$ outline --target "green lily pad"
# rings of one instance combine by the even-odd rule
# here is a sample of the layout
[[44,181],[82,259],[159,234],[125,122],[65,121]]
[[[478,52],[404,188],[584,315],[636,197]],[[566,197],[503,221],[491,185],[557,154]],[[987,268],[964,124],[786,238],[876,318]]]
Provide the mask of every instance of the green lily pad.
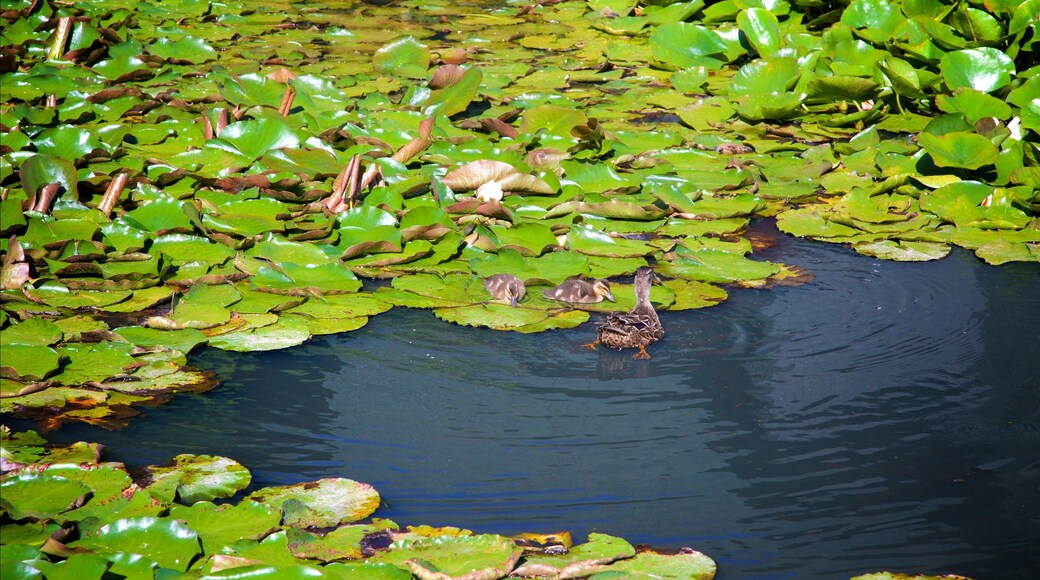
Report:
[[91,492],[90,488],[80,482],[48,474],[25,474],[7,478],[0,485],[0,507],[15,520],[21,520],[26,518],[45,519],[52,518],[61,513],[78,506]]
[[173,501],[174,496],[182,502],[188,504],[231,496],[249,485],[252,476],[247,469],[233,460],[222,457],[206,455],[182,455],[175,456],[170,464],[159,466],[148,466],[144,468],[148,482],[145,487],[155,496],[165,501]]
[[709,68],[718,68],[723,63],[716,58],[725,53],[726,47],[721,38],[712,30],[700,25],[683,22],[669,22],[655,28],[649,39],[654,59],[672,69],[685,69],[697,66],[705,66]]
[[42,154],[65,160],[74,161],[88,154],[96,148],[101,148],[102,144],[99,139],[87,130],[71,125],[62,125],[62,126],[46,129],[37,134],[33,141],[38,151]]
[[201,551],[198,534],[177,520],[152,517],[137,517],[119,520],[102,527],[95,533],[70,544],[70,546],[87,548],[101,554],[113,554],[119,552],[138,554],[155,561],[162,567],[185,572],[193,560]]
[[927,261],[940,259],[946,256],[950,250],[950,246],[942,243],[907,241],[887,240],[882,241],[854,244],[853,249],[862,254],[897,261]]
[[0,337],[0,345],[6,346],[11,345],[30,345],[45,346],[54,344],[62,339],[62,330],[58,325],[47,320],[34,318],[27,320],[4,329]]
[[31,197],[37,195],[44,186],[54,183],[59,183],[72,200],[78,199],[78,176],[74,165],[68,160],[41,154],[36,154],[24,160],[19,168],[19,178],[24,192]]
[[82,507],[62,514],[61,519],[67,522],[77,522],[77,526],[81,534],[92,533],[107,523],[122,519],[134,517],[156,517],[166,510],[167,506],[147,492],[135,487],[131,487],[113,496],[105,498],[94,498]]
[[951,89],[970,88],[983,93],[991,93],[1007,85],[1015,71],[1014,62],[1003,52],[991,46],[972,49],[966,49],[948,53],[943,56],[940,63],[940,69],[944,80]]
[[974,170],[995,163],[999,157],[999,150],[991,141],[980,135],[962,132],[956,132],[943,135],[933,135],[929,133],[920,133],[917,138],[919,143],[932,158],[936,166],[962,168]]
[[430,53],[428,48],[413,37],[409,35],[394,40],[375,51],[372,62],[376,71],[385,74],[399,75],[411,78],[421,78],[425,76],[430,60]]
[[479,91],[483,77],[483,71],[474,65],[465,69],[461,76],[451,84],[433,90],[422,106],[423,113],[428,116],[435,115],[443,115],[447,117],[466,111]]
[[76,385],[93,381],[102,381],[106,379],[124,374],[127,369],[136,363],[131,353],[133,346],[128,344],[115,342],[104,342],[102,343],[68,343],[58,349],[59,354],[67,358],[69,362],[55,378],[62,383],[68,385]]
[[541,323],[547,319],[549,313],[543,310],[519,307],[513,307],[507,304],[483,304],[458,307],[442,308],[435,308],[433,312],[440,319],[457,324],[467,326],[483,326],[498,329],[508,329]]
[[157,347],[157,346],[177,350],[184,353],[188,353],[198,345],[206,342],[207,338],[203,333],[195,329],[169,330],[163,330],[138,326],[116,328],[112,331],[132,344],[146,348]]
[[[343,478],[327,478],[314,482],[260,489],[249,495],[247,499],[274,507],[283,509],[283,522],[287,525],[298,527],[331,527],[360,520],[372,514],[380,504],[379,494],[370,485]],[[288,510],[287,501],[298,505],[292,510]]]
[[366,535],[379,532],[395,526],[391,522],[385,525],[371,524],[342,526],[322,535],[313,534],[309,532],[292,528],[288,532],[288,544],[290,552],[296,557],[320,560],[324,562],[349,559],[356,560],[364,557],[361,544]]
[[590,227],[580,226],[573,226],[567,235],[566,247],[577,252],[594,256],[617,257],[642,257],[653,253],[656,249],[648,243],[636,240],[620,238],[614,238],[603,232]]
[[[128,225],[145,232],[152,232],[159,235],[174,231],[179,232],[192,232],[197,225],[201,225],[198,214],[194,207],[182,201],[169,198],[161,198],[150,202],[128,212],[120,218],[119,222]],[[177,241],[184,238],[171,238]]]
[[103,557],[91,554],[72,554],[62,561],[56,563],[41,561],[33,563],[33,567],[41,571],[48,580],[101,580],[112,565]]
[[246,254],[252,257],[260,257],[275,263],[288,262],[303,265],[309,265],[324,264],[329,262],[329,256],[314,244],[292,241],[271,234],[255,244]]
[[660,263],[656,269],[659,274],[670,277],[697,281],[726,283],[740,281],[762,280],[779,272],[781,268],[776,264],[770,262],[750,260],[741,255],[724,251],[708,250],[699,250],[687,254],[675,260]]
[[279,526],[281,514],[277,509],[250,501],[243,501],[236,505],[215,505],[207,501],[198,501],[190,507],[175,505],[170,509],[170,518],[182,521],[199,535],[203,550],[206,555],[219,554],[223,548],[243,539],[257,540]]
[[288,148],[294,148],[300,146],[301,140],[297,133],[285,123],[273,118],[262,118],[254,120],[242,121],[233,123],[223,130],[218,138],[208,142],[206,147],[212,147],[242,156],[245,160],[252,161],[258,159],[270,150]]
[[186,61],[193,63],[202,63],[216,58],[217,54],[214,48],[200,38],[185,36],[175,40],[168,38],[160,38],[146,48],[152,54],[163,58],[167,60]]
[[768,57],[773,55],[780,49],[780,31],[778,19],[773,13],[764,8],[750,7],[740,12],[737,17],[737,22],[741,31],[760,57]]
[[361,283],[349,268],[338,262],[328,262],[323,264],[303,265],[286,262],[278,265],[266,266],[260,268],[250,281],[253,288],[267,291],[297,294],[304,292],[313,292],[346,293],[359,291]]
[[594,533],[589,535],[588,542],[573,547],[565,553],[556,555],[526,555],[522,564],[512,573],[517,576],[531,576],[565,578],[583,577],[601,570],[608,564],[617,560],[634,557],[636,553],[634,548],[625,540],[603,534]]
[[452,537],[448,536],[398,542],[392,545],[388,551],[379,553],[368,560],[373,562],[388,563],[407,569],[420,576],[439,572],[450,577],[469,574],[475,577],[504,577],[512,571],[522,552],[521,548],[509,539],[493,535]]
[[620,577],[640,579],[663,579],[710,580],[714,578],[717,568],[714,560],[699,552],[673,554],[671,555],[662,555],[651,553],[640,553],[633,558],[619,561],[610,565],[609,570],[590,576],[590,580],[604,580]]
[[37,381],[42,380],[52,375],[58,370],[60,362],[60,355],[52,347],[41,345],[10,344],[3,346],[3,354],[2,367],[4,376],[16,377],[24,380]]
[[283,349],[298,345],[307,341],[311,335],[305,323],[301,321],[284,318],[279,318],[275,323],[257,328],[230,332],[214,336],[209,339],[209,345],[224,350],[243,352],[253,352]]

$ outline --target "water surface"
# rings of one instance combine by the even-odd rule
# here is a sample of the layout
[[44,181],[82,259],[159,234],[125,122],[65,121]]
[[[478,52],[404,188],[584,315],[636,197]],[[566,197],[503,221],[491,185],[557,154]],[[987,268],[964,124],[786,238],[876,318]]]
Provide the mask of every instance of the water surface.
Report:
[[378,515],[405,524],[453,525],[502,534],[570,530],[578,541],[593,530],[663,547],[693,546],[719,561],[719,579],[839,578],[881,569],[1009,579],[1038,577],[1040,564],[1040,270],[1034,265],[987,266],[959,249],[938,263],[900,264],[860,256],[843,247],[792,240],[760,222],[758,232],[780,243],[755,255],[809,268],[817,278],[805,286],[762,290],[733,289],[729,300],[714,308],[661,315],[668,333],[649,361],[632,360],[630,353],[583,349],[594,327],[529,335],[459,327],[438,321],[429,312],[394,309],[357,332],[327,337],[287,351],[238,355],[207,349],[191,360],[223,377],[223,387],[205,395],[179,397],[118,433],[74,425],[52,435],[57,441],[99,440],[131,467],[164,461],[183,452],[233,456],[252,470],[256,487],[340,476],[372,483],[386,500]]

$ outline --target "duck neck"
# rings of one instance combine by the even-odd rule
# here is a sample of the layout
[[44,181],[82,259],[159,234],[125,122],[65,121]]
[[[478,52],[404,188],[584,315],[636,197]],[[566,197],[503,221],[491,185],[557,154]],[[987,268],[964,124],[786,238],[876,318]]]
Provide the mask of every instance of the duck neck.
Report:
[[635,281],[636,309],[644,310],[648,308],[652,308],[650,302],[650,288],[651,284],[649,279],[645,277],[638,277]]

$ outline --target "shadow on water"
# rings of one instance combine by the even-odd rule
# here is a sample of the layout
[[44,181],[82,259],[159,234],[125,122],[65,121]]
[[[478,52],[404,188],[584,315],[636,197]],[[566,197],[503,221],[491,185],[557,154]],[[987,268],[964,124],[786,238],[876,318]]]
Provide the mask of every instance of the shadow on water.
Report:
[[[569,529],[579,538],[595,530],[661,546],[690,545],[719,560],[719,579],[840,577],[880,569],[1007,578],[1034,578],[1040,562],[1040,390],[1038,269],[1031,265],[986,266],[964,251],[926,264],[898,264],[861,257],[844,248],[776,237],[780,243],[755,255],[807,267],[817,278],[803,287],[732,291],[729,301],[707,310],[662,314],[668,333],[648,361],[633,360],[629,353],[583,350],[592,326],[531,336],[452,326],[422,311],[393,310],[358,332],[321,339],[292,350],[241,355],[206,349],[193,362],[224,377],[224,386],[208,395],[180,397],[119,433],[72,426],[52,435],[58,441],[98,440],[133,467],[187,452],[227,455],[249,466],[259,487],[339,475],[373,483],[387,502],[378,515],[406,524],[456,525],[496,533]],[[759,223],[760,234],[776,233],[768,223]]]

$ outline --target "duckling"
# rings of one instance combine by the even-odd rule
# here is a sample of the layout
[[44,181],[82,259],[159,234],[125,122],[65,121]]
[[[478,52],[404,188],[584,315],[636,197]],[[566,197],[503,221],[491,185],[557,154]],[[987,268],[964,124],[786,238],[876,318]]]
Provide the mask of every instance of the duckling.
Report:
[[543,297],[564,302],[585,304],[601,302],[604,298],[612,302],[617,302],[611,292],[609,284],[606,280],[597,279],[590,281],[572,278],[553,288],[543,291]]
[[506,273],[501,273],[490,276],[483,281],[484,287],[495,300],[509,301],[512,307],[516,307],[518,303],[526,294],[526,288],[524,282],[516,276]]
[[595,349],[597,343],[614,349],[638,348],[639,352],[632,358],[643,359],[651,358],[646,350],[647,346],[660,340],[665,333],[657,313],[650,302],[649,296],[651,284],[658,280],[650,267],[644,266],[637,269],[635,276],[635,292],[637,304],[629,313],[617,312],[610,314],[606,322],[597,329],[597,340],[585,346]]

